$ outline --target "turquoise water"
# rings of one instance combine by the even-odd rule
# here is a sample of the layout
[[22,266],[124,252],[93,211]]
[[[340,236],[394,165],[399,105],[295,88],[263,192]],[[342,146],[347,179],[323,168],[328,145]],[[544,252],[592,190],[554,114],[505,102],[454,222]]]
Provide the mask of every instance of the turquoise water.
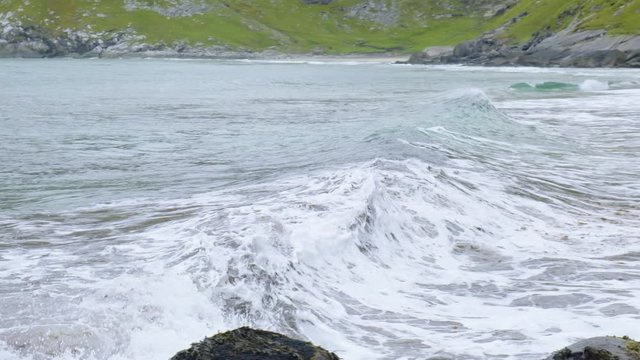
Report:
[[636,325],[640,314],[640,70],[493,69],[460,67],[421,67],[349,62],[241,62],[146,60],[6,60],[0,61],[0,325],[0,358],[45,359],[164,359],[203,336],[248,324],[312,340],[348,359],[408,359],[450,354],[472,359],[537,359],[579,337],[613,334],[640,337]]

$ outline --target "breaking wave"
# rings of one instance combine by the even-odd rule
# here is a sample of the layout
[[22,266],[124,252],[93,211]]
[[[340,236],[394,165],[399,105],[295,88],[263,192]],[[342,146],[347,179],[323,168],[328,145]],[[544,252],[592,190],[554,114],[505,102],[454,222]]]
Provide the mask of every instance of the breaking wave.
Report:
[[[201,195],[172,204],[135,204],[135,208],[155,208],[155,225],[147,218],[121,218],[111,225],[139,230],[130,241],[102,246],[102,250],[71,262],[75,254],[60,252],[53,261],[38,265],[52,292],[57,287],[85,290],[83,296],[45,297],[34,292],[40,306],[53,306],[48,318],[29,320],[16,315],[17,327],[3,330],[0,339],[37,359],[43,357],[106,358],[164,357],[210,330],[249,324],[311,339],[354,358],[395,358],[447,351],[439,346],[454,341],[471,356],[487,356],[476,344],[515,337],[517,346],[500,349],[507,354],[524,354],[535,351],[525,340],[554,332],[554,328],[570,329],[582,326],[592,316],[546,318],[544,330],[521,325],[523,319],[542,317],[548,307],[562,313],[601,307],[596,300],[625,301],[624,296],[589,290],[590,296],[574,297],[616,270],[608,262],[584,272],[577,249],[572,249],[574,260],[565,260],[569,245],[563,240],[572,218],[546,204],[509,193],[507,181],[460,166],[453,168],[434,166],[418,160],[376,160],[340,169],[280,179],[274,182]],[[95,275],[90,269],[106,254],[121,259]],[[108,208],[87,209],[83,215],[134,211],[125,204]],[[34,251],[15,258],[13,271],[33,265]],[[39,232],[62,226],[58,223],[40,224]],[[562,289],[548,282],[560,277],[566,282]],[[538,265],[543,263],[557,270],[541,273]],[[84,318],[81,324],[73,322],[68,313]],[[57,272],[66,265],[64,280]],[[497,316],[502,320],[498,327],[491,320]],[[465,315],[474,308],[474,317]],[[133,269],[122,265],[135,264]]]
[[601,91],[609,89],[609,83],[597,80],[589,79],[579,84],[556,82],[528,83],[517,83],[510,86],[511,89],[519,91],[529,91],[552,92],[557,92],[586,91]]
[[[158,107],[135,116],[163,114],[171,125],[180,114],[179,128],[149,136],[147,128],[124,116],[115,124],[141,132],[131,152],[119,141],[116,145],[111,166],[148,168],[177,149],[214,164],[202,171],[206,182],[233,166],[251,169],[203,191],[205,181],[195,182],[196,192],[171,197],[132,191],[130,199],[88,207],[69,206],[57,211],[31,210],[0,218],[0,227],[7,240],[0,245],[1,295],[0,358],[43,359],[164,359],[206,335],[244,325],[264,328],[311,340],[347,359],[408,359],[439,356],[473,359],[538,359],[583,334],[606,331],[632,335],[637,332],[640,247],[637,240],[640,191],[637,185],[637,103],[632,96],[611,100],[610,93],[580,94],[604,89],[603,82],[518,84],[519,95],[505,89],[516,79],[503,70],[494,87],[502,92],[496,97],[481,89],[442,90],[443,74],[434,72],[434,92],[420,92],[428,81],[417,81],[414,88],[396,88],[398,73],[377,79],[382,85],[369,93],[371,71],[334,66],[314,79],[311,72],[300,78],[299,66],[287,77],[252,83],[253,93],[231,81],[246,75],[243,67],[224,82],[233,96],[247,96],[241,107],[228,98],[187,109]],[[177,173],[148,171],[136,178],[142,185],[149,175],[160,174],[172,182]],[[525,91],[572,91],[573,96],[543,96]],[[363,75],[339,86],[333,83],[358,71]],[[279,159],[265,165],[259,151]],[[231,71],[226,68],[212,75],[211,83]],[[613,100],[622,110],[612,118],[610,107]],[[471,76],[466,68],[455,80],[462,82]],[[95,151],[81,146],[80,153],[88,158]],[[211,150],[204,147],[217,141],[226,143]],[[150,183],[151,193],[167,184]],[[315,91],[311,99],[298,95],[303,91]],[[234,162],[238,156],[251,158],[252,162]],[[129,114],[132,101],[127,99],[124,113]],[[415,71],[408,68],[390,67],[395,71]],[[212,117],[212,108],[225,116]],[[157,158],[144,158],[165,149]]]

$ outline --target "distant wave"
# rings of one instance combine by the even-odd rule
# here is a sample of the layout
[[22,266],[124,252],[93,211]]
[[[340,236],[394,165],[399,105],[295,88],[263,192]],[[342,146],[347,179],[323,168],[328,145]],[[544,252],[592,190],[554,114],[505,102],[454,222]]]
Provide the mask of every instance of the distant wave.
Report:
[[553,82],[553,81],[538,83],[532,83],[524,82],[511,85],[510,88],[514,90],[521,91],[562,92],[579,91],[601,91],[609,89],[609,83],[602,81],[592,79],[588,79],[579,84],[560,82]]

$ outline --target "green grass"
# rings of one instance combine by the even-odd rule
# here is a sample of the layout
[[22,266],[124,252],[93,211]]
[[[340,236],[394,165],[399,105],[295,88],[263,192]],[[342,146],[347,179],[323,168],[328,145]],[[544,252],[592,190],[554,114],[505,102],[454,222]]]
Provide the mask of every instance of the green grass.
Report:
[[[516,42],[525,42],[534,33],[543,29],[559,30],[573,23],[580,29],[605,29],[614,34],[640,34],[640,0],[522,0],[504,14],[492,19],[485,19],[483,5],[499,4],[502,0],[474,0],[474,7],[461,0],[398,0],[399,18],[393,26],[386,27],[376,23],[347,17],[347,10],[364,0],[336,0],[330,5],[305,5],[299,0],[207,0],[213,7],[213,11],[188,17],[167,17],[150,10],[126,11],[123,0],[31,0],[26,6],[22,0],[0,0],[0,13],[13,12],[23,23],[38,25],[55,34],[67,29],[99,31],[119,31],[130,29],[145,37],[147,43],[171,43],[183,41],[193,44],[218,45],[258,51],[273,48],[281,51],[302,53],[318,50],[331,54],[395,52],[405,53],[436,45],[451,45],[474,38],[483,32],[500,26],[524,12],[529,13],[522,20],[509,26],[505,34]],[[163,1],[144,0],[148,4],[167,4]]]
[[495,27],[525,12],[529,14],[508,28],[506,35],[518,42],[523,42],[529,39],[533,33],[546,29],[553,31],[561,30],[573,24],[577,30],[605,29],[612,35],[623,34],[640,34],[640,0],[567,0],[563,1],[551,0],[521,0],[519,3],[502,16],[492,22]]

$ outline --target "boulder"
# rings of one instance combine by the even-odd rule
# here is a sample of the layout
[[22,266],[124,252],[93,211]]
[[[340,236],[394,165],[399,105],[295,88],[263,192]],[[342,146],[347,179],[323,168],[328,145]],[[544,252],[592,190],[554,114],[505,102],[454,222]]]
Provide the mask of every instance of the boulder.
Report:
[[271,332],[244,327],[235,330],[209,337],[198,343],[193,344],[189,349],[177,353],[171,360],[225,360],[229,359],[240,360],[340,360],[336,355],[327,351],[308,342],[293,339],[283,335]]
[[563,349],[553,354],[544,360],[640,360],[640,343],[634,341],[626,337],[621,338],[615,337],[595,337],[578,342]]
[[427,48],[422,52],[412,54],[410,59],[409,59],[408,63],[447,63],[449,58],[453,58],[453,53],[454,47],[448,46],[436,46]]

